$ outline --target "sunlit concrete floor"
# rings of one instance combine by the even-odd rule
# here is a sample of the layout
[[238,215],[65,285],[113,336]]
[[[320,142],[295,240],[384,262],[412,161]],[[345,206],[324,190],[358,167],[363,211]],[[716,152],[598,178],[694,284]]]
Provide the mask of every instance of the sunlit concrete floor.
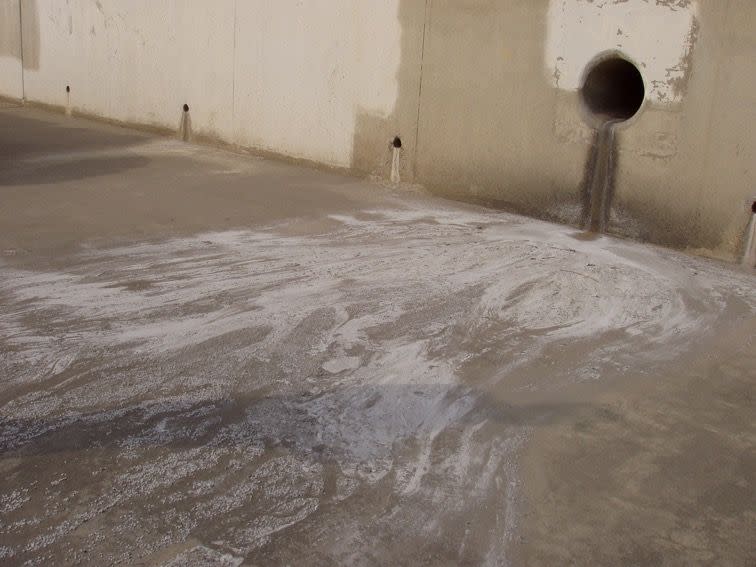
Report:
[[756,281],[752,272],[609,237],[589,238],[573,229],[434,198],[416,187],[394,186],[237,154],[25,108],[4,108],[0,114],[0,561],[9,565],[753,565],[756,561],[754,382],[756,378]]

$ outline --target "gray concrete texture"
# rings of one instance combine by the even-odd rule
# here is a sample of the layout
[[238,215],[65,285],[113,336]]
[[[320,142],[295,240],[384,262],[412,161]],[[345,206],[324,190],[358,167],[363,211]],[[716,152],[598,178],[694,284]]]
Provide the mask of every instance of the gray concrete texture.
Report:
[[289,165],[20,107],[0,111],[0,564],[16,565],[754,565],[756,443],[752,402],[756,361],[756,283],[752,272],[673,252],[439,198],[416,186],[387,184]]

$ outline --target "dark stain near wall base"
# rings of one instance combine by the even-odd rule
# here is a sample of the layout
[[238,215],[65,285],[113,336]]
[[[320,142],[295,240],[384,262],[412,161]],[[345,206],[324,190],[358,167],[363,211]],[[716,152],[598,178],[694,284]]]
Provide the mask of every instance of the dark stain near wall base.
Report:
[[606,231],[609,223],[616,182],[617,150],[616,122],[608,121],[595,130],[593,140],[586,162],[584,179],[582,187],[582,225],[584,229],[599,233]]
[[181,110],[181,114],[178,131],[178,134],[181,139],[186,142],[190,141],[192,138],[192,123],[190,111],[188,104],[184,104]]
[[655,203],[650,203],[638,198],[624,198],[622,205],[615,205],[614,213],[607,232],[622,237],[648,242],[675,249],[684,250],[696,247],[713,249],[719,244],[718,235],[714,231],[706,232],[700,220],[700,213],[689,214],[683,211],[677,211],[670,207],[660,207]]

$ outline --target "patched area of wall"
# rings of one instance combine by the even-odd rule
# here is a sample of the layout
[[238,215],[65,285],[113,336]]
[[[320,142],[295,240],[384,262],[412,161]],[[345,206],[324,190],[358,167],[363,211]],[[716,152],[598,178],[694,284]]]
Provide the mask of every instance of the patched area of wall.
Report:
[[648,85],[646,96],[651,103],[679,103],[684,94],[689,70],[689,60],[697,29],[697,4],[691,0],[629,2],[625,0],[551,0],[548,15],[546,54],[545,60],[549,75],[557,88],[574,91],[580,87],[586,67],[599,53],[611,50],[620,50],[639,65]]
[[[558,90],[555,124],[555,133],[560,140],[585,142],[590,136],[590,128],[579,111],[577,92],[583,85],[592,63],[603,54],[620,53],[638,68],[645,84],[646,111],[655,110],[674,111],[684,99],[691,70],[691,59],[698,31],[697,4],[693,0],[649,1],[606,0],[602,1],[577,0],[550,0],[544,61],[549,80]],[[647,124],[639,142],[624,149],[637,149],[655,156],[668,157],[675,154],[676,148],[674,131],[670,131],[668,120],[661,125],[653,121],[655,125]]]

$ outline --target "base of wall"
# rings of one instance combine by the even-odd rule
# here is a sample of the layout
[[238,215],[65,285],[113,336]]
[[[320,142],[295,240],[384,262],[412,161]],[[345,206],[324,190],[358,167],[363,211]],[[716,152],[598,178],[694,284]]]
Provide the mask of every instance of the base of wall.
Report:
[[0,95],[0,108],[21,107],[25,105],[25,100],[17,98]]
[[[412,183],[411,188],[422,190],[453,201],[463,202],[573,227],[581,231],[579,197],[576,192],[574,199],[559,194],[545,195],[538,201],[541,206],[524,206],[516,202],[476,195],[472,192],[457,188]],[[201,133],[192,134],[187,143],[217,148],[238,154],[296,165],[322,171],[326,171],[355,179],[368,177],[377,182],[389,183],[388,176],[381,176],[355,168],[339,167],[258,148],[230,143],[218,137]],[[118,120],[72,109],[70,114],[65,106],[0,96],[0,107],[27,107],[62,115],[67,115],[117,127],[149,133],[162,137],[181,138],[181,132],[161,126]],[[637,228],[637,221],[624,210],[613,217],[607,233],[622,239],[649,242]],[[704,248],[693,248],[671,242],[662,242],[658,245],[683,251],[687,253],[729,263],[740,263],[740,257],[728,251]],[[401,187],[411,187],[405,182]],[[736,248],[744,248],[745,242]]]
[[[365,177],[369,173],[357,169],[335,166],[303,158],[299,158],[259,148],[244,146],[228,142],[218,137],[201,133],[193,133],[187,143],[217,148],[235,153],[264,159],[268,159],[318,170],[332,172],[351,177]],[[68,114],[66,106],[56,105],[30,100],[22,100],[0,97],[0,102],[6,99],[9,103],[14,102],[19,106],[23,106],[57,114],[65,115],[122,128],[126,128],[163,137],[181,137],[181,132],[163,126],[119,120],[81,111],[74,108]]]

